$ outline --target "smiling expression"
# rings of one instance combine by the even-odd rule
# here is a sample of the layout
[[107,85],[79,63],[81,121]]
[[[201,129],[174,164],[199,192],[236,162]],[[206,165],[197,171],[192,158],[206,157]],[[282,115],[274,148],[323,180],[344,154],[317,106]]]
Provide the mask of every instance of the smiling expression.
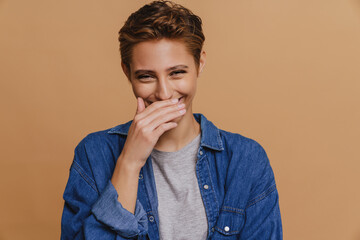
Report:
[[187,49],[185,44],[179,40],[160,39],[160,40],[147,41],[136,44],[133,49],[132,56],[132,61],[130,64],[130,73],[124,65],[122,66],[125,73],[131,82],[133,91],[136,97],[142,97],[146,107],[155,102],[170,99],[178,98],[180,102],[184,103],[188,112],[192,113],[192,101],[195,95],[198,75],[201,71],[205,64],[205,52],[203,51],[201,55],[199,67],[196,66],[194,58]]

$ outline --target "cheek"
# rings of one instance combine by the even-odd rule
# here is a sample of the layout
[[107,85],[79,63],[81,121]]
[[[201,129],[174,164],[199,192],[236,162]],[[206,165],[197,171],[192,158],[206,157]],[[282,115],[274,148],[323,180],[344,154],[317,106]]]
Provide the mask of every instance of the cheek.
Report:
[[140,97],[145,99],[150,96],[153,92],[152,88],[150,84],[145,85],[139,84],[134,84],[132,85],[133,91],[136,97]]
[[180,87],[183,93],[190,94],[194,94],[196,92],[196,88],[197,84],[196,83],[196,79],[187,79],[187,80],[182,82]]

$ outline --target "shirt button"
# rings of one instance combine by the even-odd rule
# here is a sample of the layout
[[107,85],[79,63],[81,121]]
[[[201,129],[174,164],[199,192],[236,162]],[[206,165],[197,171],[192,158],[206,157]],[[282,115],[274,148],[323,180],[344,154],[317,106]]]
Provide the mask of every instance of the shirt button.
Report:
[[139,176],[139,179],[143,179],[143,175],[141,173]]
[[154,221],[154,217],[152,216],[153,215],[149,216],[149,221],[152,222]]
[[203,151],[200,151],[199,154],[202,155],[203,155]]
[[215,231],[214,227],[212,227],[211,230],[213,233]]
[[207,185],[202,186],[205,188],[203,189],[208,189],[210,187]]
[[225,226],[224,229],[225,232],[227,232],[231,229],[227,226]]

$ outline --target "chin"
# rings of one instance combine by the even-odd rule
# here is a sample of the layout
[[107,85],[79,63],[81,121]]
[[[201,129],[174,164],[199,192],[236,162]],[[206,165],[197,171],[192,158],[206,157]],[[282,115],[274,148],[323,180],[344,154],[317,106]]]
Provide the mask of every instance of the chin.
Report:
[[[186,112],[185,114],[178,117],[172,120],[171,121],[171,122],[175,122],[179,124],[179,122],[183,120],[183,118],[188,118],[185,116],[192,113]],[[188,109],[187,110],[188,112]]]
[[173,122],[179,123],[184,116],[183,114],[182,116],[180,116],[170,121]]

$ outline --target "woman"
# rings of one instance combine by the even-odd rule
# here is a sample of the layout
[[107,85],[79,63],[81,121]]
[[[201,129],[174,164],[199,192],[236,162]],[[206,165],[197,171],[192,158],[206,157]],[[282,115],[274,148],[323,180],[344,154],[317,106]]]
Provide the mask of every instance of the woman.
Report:
[[65,203],[62,220],[62,239],[223,239],[282,239],[282,231],[277,191],[272,170],[264,150],[257,142],[237,134],[218,129],[203,114],[192,114],[192,103],[196,90],[196,81],[206,63],[206,54],[202,48],[205,38],[202,31],[201,19],[182,6],[168,1],[155,1],[141,8],[130,16],[120,31],[119,36],[123,70],[131,84],[137,101],[137,109],[133,120],[110,129],[90,134],[83,139],[76,148],[68,182],[64,194]]

